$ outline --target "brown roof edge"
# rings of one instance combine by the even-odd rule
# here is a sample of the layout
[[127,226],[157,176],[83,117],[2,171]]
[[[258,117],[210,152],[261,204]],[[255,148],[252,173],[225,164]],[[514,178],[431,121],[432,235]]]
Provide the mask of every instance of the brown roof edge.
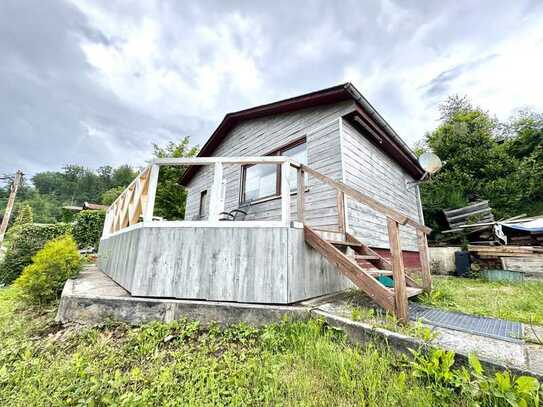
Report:
[[[244,120],[311,107],[352,99],[356,101],[369,115],[389,136],[393,144],[397,145],[402,156],[406,157],[408,162],[411,161],[408,170],[414,176],[424,174],[414,154],[389,125],[351,83],[345,83],[336,86],[267,104],[227,114],[197,155],[201,157],[211,156],[213,152],[222,141],[224,137],[235,125]],[[186,186],[197,172],[201,166],[189,166],[181,177],[179,183]]]

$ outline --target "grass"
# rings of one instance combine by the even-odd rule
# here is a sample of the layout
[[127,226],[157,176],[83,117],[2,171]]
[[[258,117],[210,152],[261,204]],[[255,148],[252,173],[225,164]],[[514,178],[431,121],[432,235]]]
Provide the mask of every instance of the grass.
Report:
[[217,326],[204,330],[195,322],[152,323],[136,328],[115,324],[97,328],[64,329],[54,322],[55,306],[43,308],[23,308],[19,302],[15,291],[10,288],[0,290],[0,405],[19,406],[97,406],[108,405],[131,406],[188,406],[257,405],[318,406],[379,406],[394,405],[411,406],[470,405],[470,399],[453,391],[433,391],[434,387],[417,378],[405,357],[396,356],[386,346],[373,343],[360,347],[350,345],[342,332],[328,327],[320,319],[301,322],[284,322],[257,330],[245,325],[222,329]]
[[535,281],[528,281],[521,283],[488,282],[483,280],[454,277],[433,276],[433,292],[429,295],[418,296],[420,302],[440,308],[472,314],[543,325],[543,282]]

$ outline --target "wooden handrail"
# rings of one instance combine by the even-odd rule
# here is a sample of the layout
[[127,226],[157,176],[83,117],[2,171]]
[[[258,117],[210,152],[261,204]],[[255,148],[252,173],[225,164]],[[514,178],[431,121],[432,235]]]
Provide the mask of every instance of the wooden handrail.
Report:
[[386,206],[374,199],[339,181],[335,181],[328,177],[314,170],[306,165],[301,164],[300,169],[310,174],[321,181],[329,185],[353,199],[363,204],[364,204],[390,218],[402,225],[409,225],[427,234],[431,233],[431,229],[423,225],[406,215],[392,208]]

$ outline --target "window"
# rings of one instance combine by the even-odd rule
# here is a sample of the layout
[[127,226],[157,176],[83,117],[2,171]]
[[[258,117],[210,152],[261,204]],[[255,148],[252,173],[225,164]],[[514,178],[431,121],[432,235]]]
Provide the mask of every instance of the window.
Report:
[[[242,167],[241,202],[253,201],[280,195],[281,185],[281,166],[274,164],[255,164],[253,165],[247,165]],[[291,157],[303,164],[307,164],[307,157],[306,140],[304,138],[277,150],[267,155],[282,155]],[[289,176],[291,191],[295,192],[297,189],[297,169],[291,168]]]
[[204,218],[208,213],[208,207],[207,190],[203,190],[200,194],[199,211],[199,216],[200,218]]

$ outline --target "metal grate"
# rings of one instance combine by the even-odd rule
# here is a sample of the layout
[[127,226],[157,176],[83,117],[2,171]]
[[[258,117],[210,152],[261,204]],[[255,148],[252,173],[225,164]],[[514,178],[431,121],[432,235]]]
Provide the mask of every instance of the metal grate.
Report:
[[522,343],[523,331],[522,324],[518,322],[475,316],[460,313],[445,311],[425,306],[415,303],[409,303],[409,309],[410,319],[420,321],[427,324],[474,334],[517,343]]

